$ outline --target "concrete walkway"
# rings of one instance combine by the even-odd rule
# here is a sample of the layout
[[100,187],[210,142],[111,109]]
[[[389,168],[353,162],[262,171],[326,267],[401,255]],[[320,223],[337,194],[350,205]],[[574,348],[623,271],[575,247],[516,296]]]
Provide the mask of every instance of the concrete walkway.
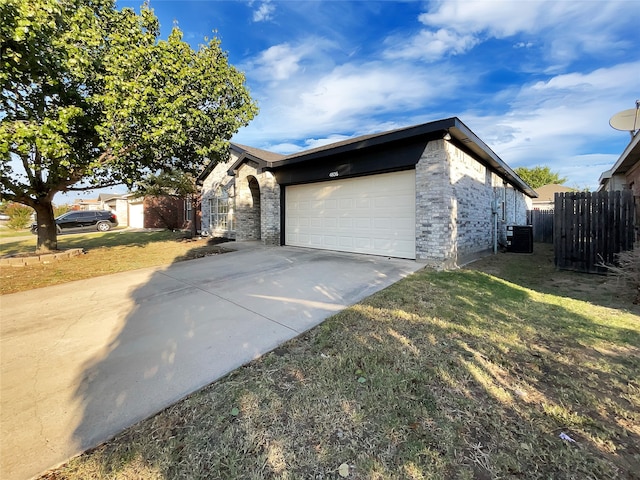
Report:
[[107,439],[140,420],[147,417],[323,321],[327,317],[393,283],[422,266],[413,261],[284,247],[265,248],[255,243],[237,243],[233,253],[178,263],[168,267],[143,269],[19,293],[1,296],[0,363],[0,479],[28,479]]

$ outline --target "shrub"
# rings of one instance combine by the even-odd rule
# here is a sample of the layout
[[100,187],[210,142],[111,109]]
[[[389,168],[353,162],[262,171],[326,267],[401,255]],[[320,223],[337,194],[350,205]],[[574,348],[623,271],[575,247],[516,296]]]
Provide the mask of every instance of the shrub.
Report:
[[9,216],[9,219],[7,225],[10,229],[17,230],[27,228],[31,222],[31,216],[33,212],[33,209],[27,206],[18,203],[12,202],[5,208],[5,214]]
[[70,205],[66,204],[61,204],[63,205],[54,205],[54,217],[56,218],[61,215],[71,210],[72,209]]
[[640,248],[637,248],[616,254],[616,265],[603,265],[608,269],[610,273],[616,276],[628,284],[636,294],[634,303],[640,304]]

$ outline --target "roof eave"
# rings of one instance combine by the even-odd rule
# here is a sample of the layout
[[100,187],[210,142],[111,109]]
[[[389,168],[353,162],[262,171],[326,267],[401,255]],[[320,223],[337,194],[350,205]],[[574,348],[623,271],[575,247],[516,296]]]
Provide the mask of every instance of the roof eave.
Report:
[[613,176],[613,175],[626,173],[633,165],[640,161],[640,133],[636,133],[632,138],[612,168],[602,173],[599,180],[601,184]]
[[399,141],[418,136],[439,131],[445,131],[450,127],[454,125],[457,118],[453,117],[446,119],[432,122],[425,124],[399,129],[389,132],[384,132],[377,134],[366,136],[359,141],[357,138],[352,141],[342,142],[335,146],[328,145],[323,148],[300,152],[289,155],[283,159],[271,162],[270,168],[276,168],[287,165],[291,165],[325,157],[373,147],[388,143]]
[[272,162],[267,161],[249,153],[245,151],[243,151],[236,162],[228,169],[227,174],[230,176],[235,176],[235,172],[240,166],[243,163],[247,160],[255,161],[258,165],[257,169],[260,173],[271,166]]
[[534,189],[521,179],[510,167],[463,123],[456,117],[456,124],[448,130],[451,136],[471,150],[491,166],[495,170],[504,176],[520,190],[531,198],[539,198]]

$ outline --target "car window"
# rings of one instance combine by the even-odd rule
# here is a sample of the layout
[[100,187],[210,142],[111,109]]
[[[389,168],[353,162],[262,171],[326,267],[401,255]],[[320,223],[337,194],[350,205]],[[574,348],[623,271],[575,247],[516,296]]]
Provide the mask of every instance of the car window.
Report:
[[68,212],[56,217],[60,220],[62,220],[73,219],[77,212]]

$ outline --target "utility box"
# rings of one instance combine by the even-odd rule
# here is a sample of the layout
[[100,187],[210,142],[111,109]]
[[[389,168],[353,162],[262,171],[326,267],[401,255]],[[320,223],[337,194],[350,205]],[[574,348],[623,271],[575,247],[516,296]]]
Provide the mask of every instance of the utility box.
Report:
[[515,253],[533,253],[533,227],[529,225],[527,226],[520,226],[512,225],[507,227],[507,251]]

